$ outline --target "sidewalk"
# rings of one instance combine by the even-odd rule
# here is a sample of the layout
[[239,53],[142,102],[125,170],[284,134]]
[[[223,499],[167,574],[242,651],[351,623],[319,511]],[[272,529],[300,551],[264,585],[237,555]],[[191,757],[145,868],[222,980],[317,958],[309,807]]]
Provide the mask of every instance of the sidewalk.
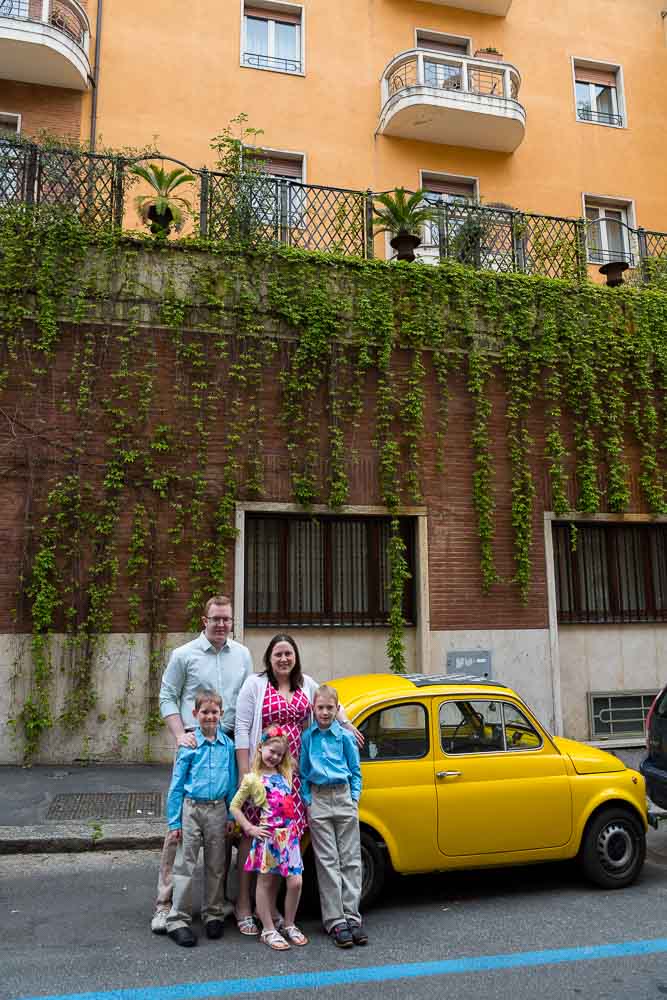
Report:
[[[165,833],[164,802],[171,775],[171,766],[134,764],[122,765],[95,764],[87,766],[65,765],[22,767],[0,766],[0,854],[32,852],[75,852],[96,850],[161,848]],[[647,858],[657,864],[667,866],[667,818],[656,830],[649,828],[647,836]],[[644,755],[644,750],[618,750],[616,755],[629,766],[637,768]]]
[[68,852],[161,847],[165,835],[164,798],[169,785],[171,769],[168,765],[65,765],[22,767],[0,766],[0,854],[31,852]]

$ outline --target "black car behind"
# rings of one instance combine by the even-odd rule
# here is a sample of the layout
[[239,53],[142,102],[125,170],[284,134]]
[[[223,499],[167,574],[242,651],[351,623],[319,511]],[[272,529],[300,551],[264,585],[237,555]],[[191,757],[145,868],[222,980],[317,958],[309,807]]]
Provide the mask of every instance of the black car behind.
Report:
[[640,770],[646,781],[648,797],[660,808],[667,809],[667,686],[665,686],[657,696],[648,714],[646,722],[648,755],[640,765]]

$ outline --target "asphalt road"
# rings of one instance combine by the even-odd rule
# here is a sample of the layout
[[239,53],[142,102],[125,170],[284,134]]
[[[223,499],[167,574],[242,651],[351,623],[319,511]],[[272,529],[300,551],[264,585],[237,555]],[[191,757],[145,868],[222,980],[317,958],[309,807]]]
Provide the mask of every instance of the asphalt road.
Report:
[[310,946],[280,955],[253,940],[241,937],[230,920],[223,941],[202,940],[195,950],[178,949],[169,939],[150,934],[149,923],[157,862],[156,852],[0,857],[0,997],[4,1000],[39,997],[107,996],[107,1000],[181,1000],[230,996],[339,999],[354,993],[355,1000],[424,1000],[442,996],[479,1000],[565,1000],[569,998],[653,1000],[667,996],[667,866],[648,861],[640,882],[626,891],[607,892],[588,887],[570,865],[396,879],[378,905],[367,915],[370,945],[350,952],[337,951],[321,933],[316,919],[303,919],[302,926],[312,938]]

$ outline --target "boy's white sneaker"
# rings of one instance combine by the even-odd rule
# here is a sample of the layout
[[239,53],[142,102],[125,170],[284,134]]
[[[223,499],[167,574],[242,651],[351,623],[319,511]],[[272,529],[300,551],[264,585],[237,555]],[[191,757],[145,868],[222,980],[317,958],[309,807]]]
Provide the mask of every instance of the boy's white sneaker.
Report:
[[157,908],[153,916],[151,922],[151,931],[156,934],[167,934],[167,919],[168,911],[163,908]]

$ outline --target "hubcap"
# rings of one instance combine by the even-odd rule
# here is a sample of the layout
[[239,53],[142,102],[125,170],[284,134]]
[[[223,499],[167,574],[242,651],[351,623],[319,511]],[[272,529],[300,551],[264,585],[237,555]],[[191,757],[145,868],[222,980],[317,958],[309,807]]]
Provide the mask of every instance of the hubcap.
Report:
[[618,874],[629,867],[633,860],[635,852],[634,841],[630,830],[623,824],[619,822],[608,824],[600,833],[597,844],[598,855],[601,863],[606,870],[614,874]]

